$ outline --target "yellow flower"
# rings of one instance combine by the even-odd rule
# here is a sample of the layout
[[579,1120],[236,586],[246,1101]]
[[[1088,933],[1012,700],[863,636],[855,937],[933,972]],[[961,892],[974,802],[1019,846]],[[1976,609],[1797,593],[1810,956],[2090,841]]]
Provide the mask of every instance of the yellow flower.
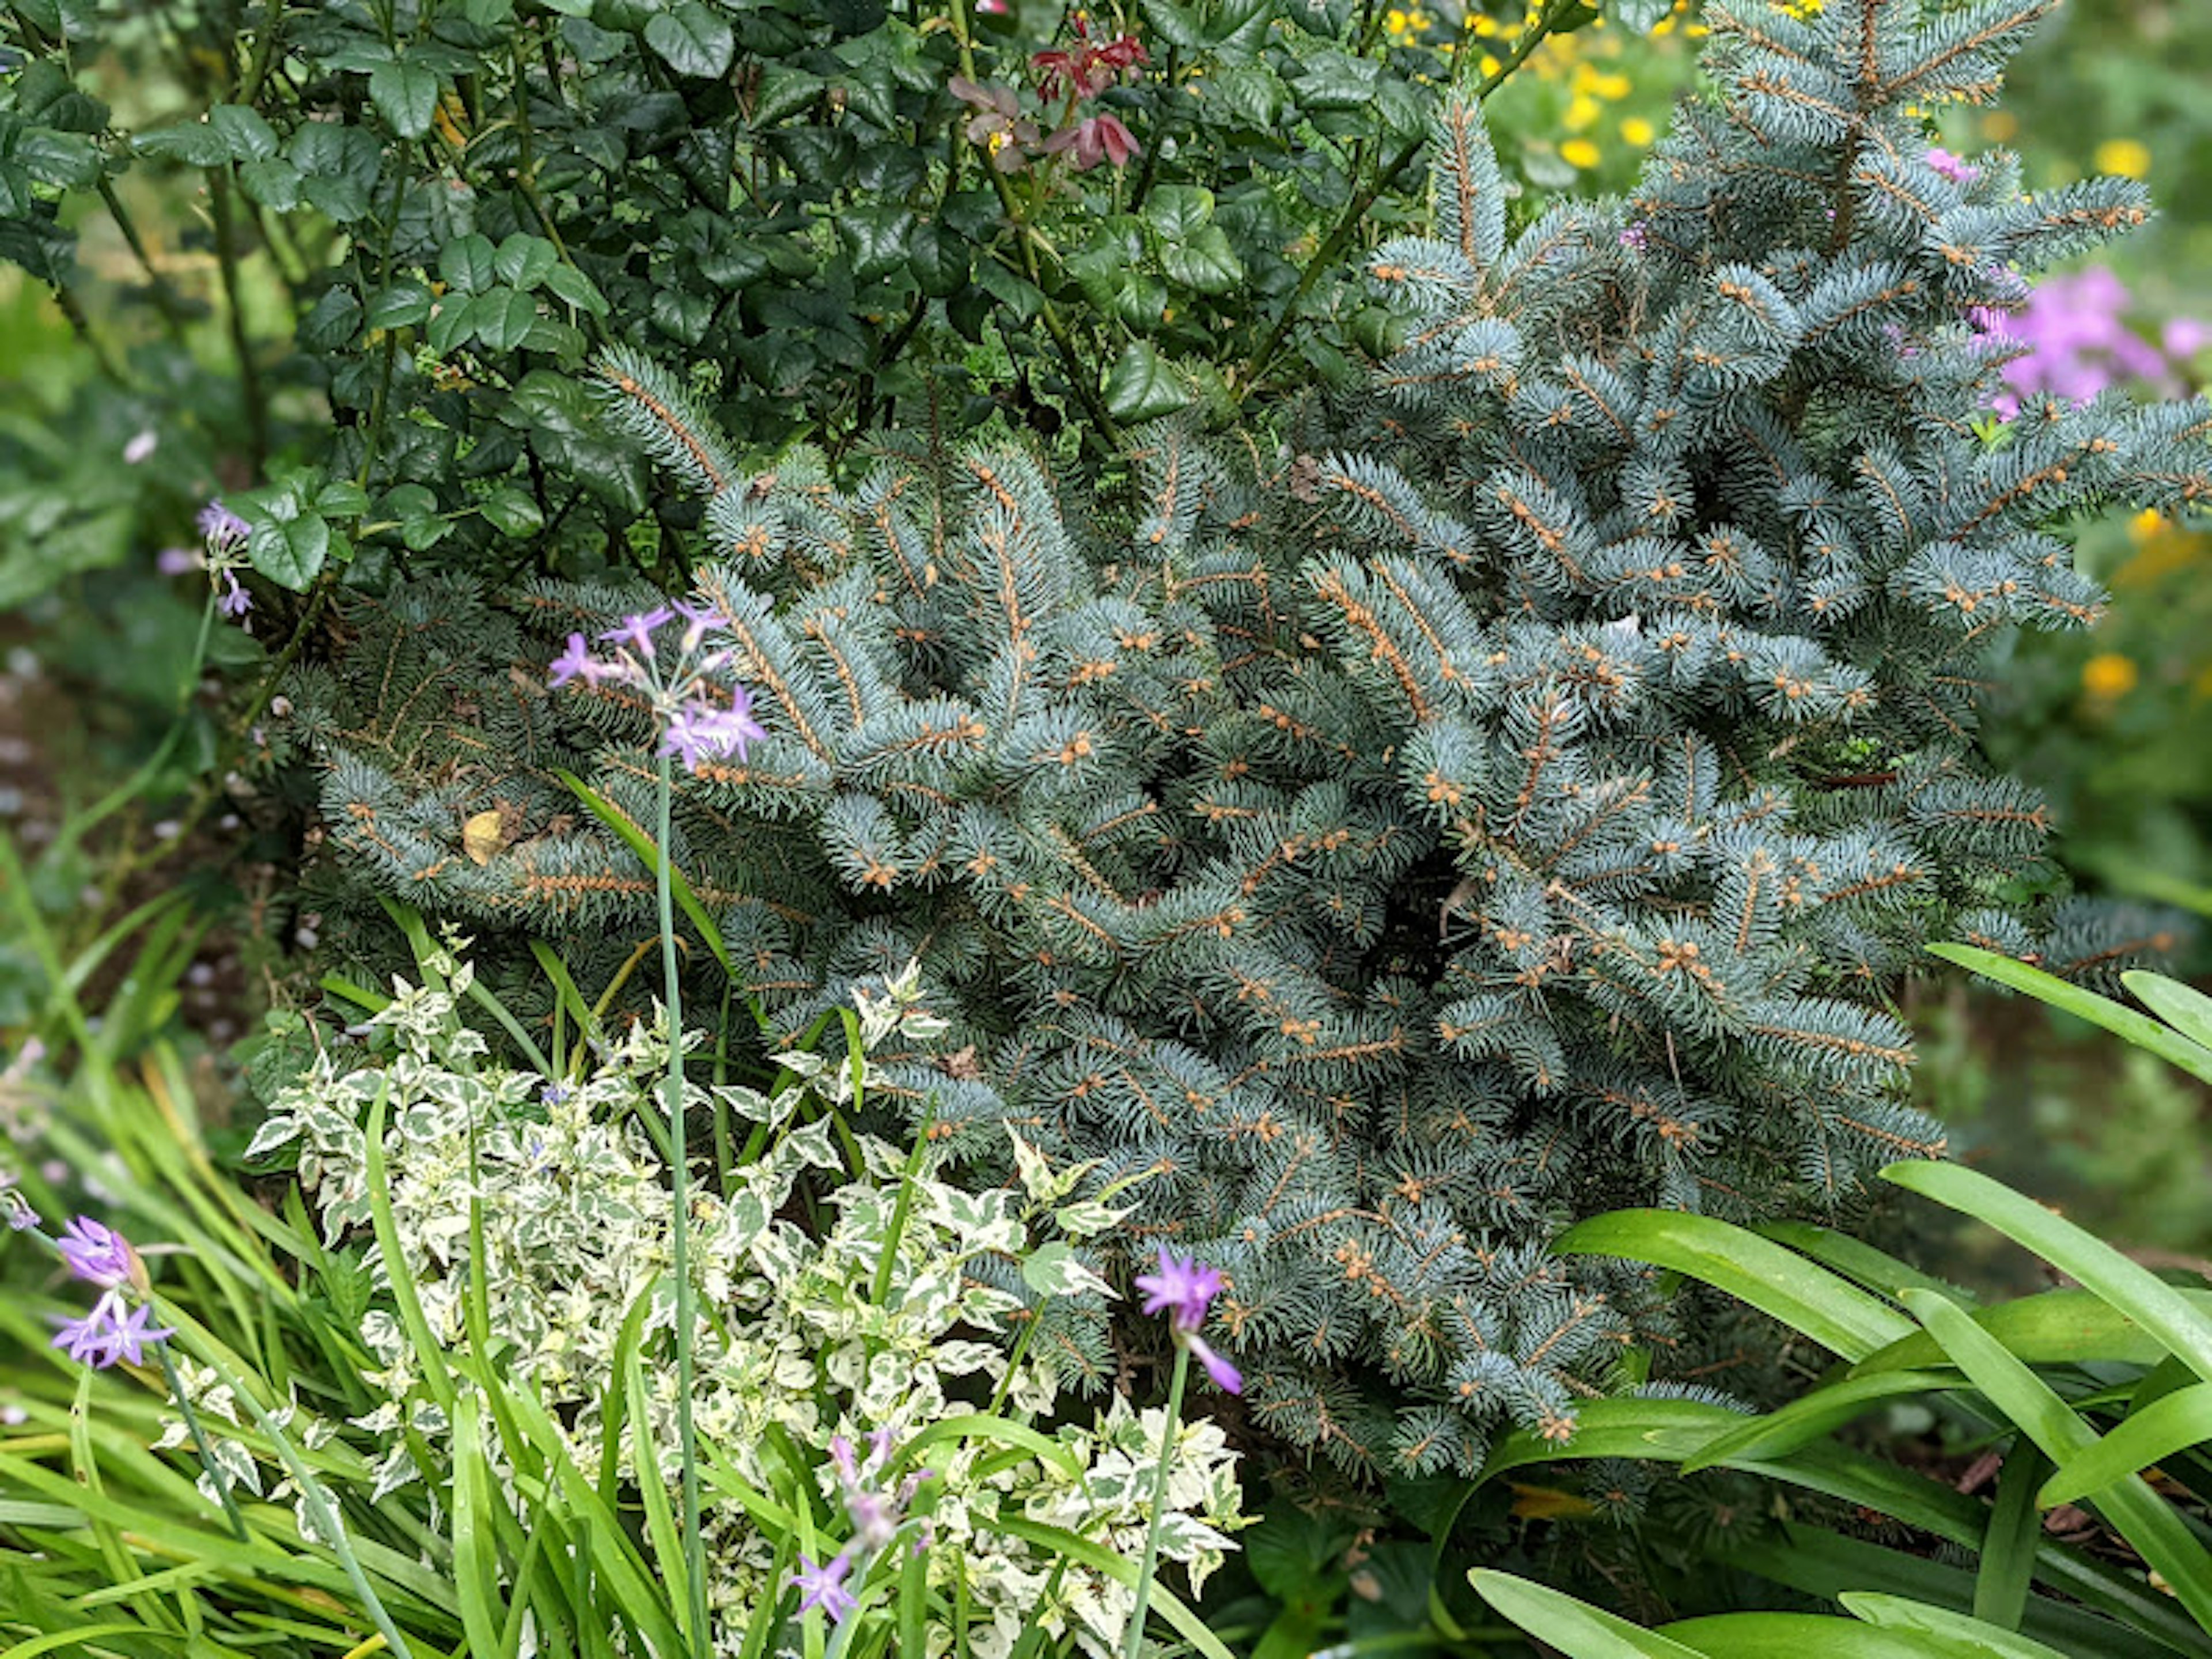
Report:
[[1486,78],[1496,76],[1502,66],[1499,60],[1494,56],[1486,53],[1479,58],[1478,69]]
[[2092,657],[2084,664],[2081,676],[2084,690],[2090,697],[2106,702],[2117,700],[2134,690],[2140,678],[2139,671],[2134,660],[2119,652],[2102,652]]
[[1577,137],[1567,141],[1559,147],[1559,154],[1563,159],[1578,169],[1588,170],[1598,166],[1601,156],[1597,146],[1588,138]]
[[1498,33],[1498,25],[1493,18],[1485,15],[1476,17],[1473,26],[1473,32],[1478,38],[1488,38]]
[[2099,172],[2133,179],[2142,179],[2150,168],[2151,156],[2148,147],[2139,140],[2130,138],[2114,138],[2099,143],[2094,153],[2094,164]]
[[2112,574],[2114,587],[2146,587],[2197,562],[2206,550],[2205,538],[2163,517],[2154,510],[2147,510],[2130,519],[2128,532],[2137,550]]
[[1596,100],[1586,94],[1578,94],[1571,99],[1564,118],[1564,124],[1570,132],[1581,132],[1595,125],[1602,111]]
[[1593,75],[1588,84],[1589,90],[1600,98],[1616,102],[1626,97],[1632,89],[1632,82],[1627,76],[1617,72]]
[[1656,139],[1656,130],[1652,122],[1641,117],[1632,117],[1623,120],[1620,125],[1620,137],[1630,145],[1640,148],[1650,145]]

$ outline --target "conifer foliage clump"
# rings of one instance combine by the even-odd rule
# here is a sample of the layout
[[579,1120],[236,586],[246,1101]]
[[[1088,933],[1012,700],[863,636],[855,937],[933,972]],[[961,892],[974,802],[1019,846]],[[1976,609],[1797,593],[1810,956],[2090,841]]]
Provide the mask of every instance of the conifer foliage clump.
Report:
[[[1714,100],[1686,109],[1630,203],[1559,204],[1510,238],[1504,193],[1475,107],[1453,106],[1437,133],[1435,237],[1382,249],[1371,275],[1406,307],[1408,338],[1363,407],[1314,413],[1310,448],[1254,468],[1170,428],[1145,434],[1135,512],[1012,453],[893,454],[850,492],[798,457],[768,475],[742,469],[672,377],[623,352],[602,366],[611,416],[705,503],[698,584],[769,738],[682,783],[672,854],[718,927],[733,994],[781,1037],[915,957],[952,1030],[937,1049],[878,1058],[912,1121],[990,1158],[1009,1120],[1055,1161],[1088,1159],[1129,1211],[1097,1264],[1122,1278],[1164,1240],[1224,1271],[1223,1344],[1244,1370],[1251,1422],[1364,1473],[1471,1468],[1504,1425],[1563,1437],[1641,1318],[1623,1270],[1552,1260],[1543,1247],[1567,1219],[1628,1202],[1754,1216],[1844,1200],[1880,1164],[1938,1151],[1942,1132],[1904,1102],[1912,1047],[1888,1000],[1926,942],[1962,938],[2075,969],[2116,962],[2132,945],[2102,913],[2007,903],[2051,827],[2033,791],[1985,768],[1974,743],[1976,679],[2011,626],[2079,626],[2100,604],[2056,529],[2106,505],[2180,507],[2208,493],[2206,404],[2031,402],[2002,426],[1985,412],[2008,348],[1984,325],[2025,298],[2027,273],[2142,220],[2140,188],[2110,179],[2026,198],[2010,157],[1934,165],[1918,107],[1981,98],[2046,0],[2002,0],[1930,15],[1906,0],[1833,0],[1814,19],[1712,9]],[[294,729],[326,763],[326,827],[350,879],[464,921],[618,959],[652,931],[650,875],[559,775],[645,823],[653,733],[623,687],[537,678],[558,639],[611,623],[633,595],[549,585],[487,600],[443,590],[362,616],[351,660],[303,678]]]

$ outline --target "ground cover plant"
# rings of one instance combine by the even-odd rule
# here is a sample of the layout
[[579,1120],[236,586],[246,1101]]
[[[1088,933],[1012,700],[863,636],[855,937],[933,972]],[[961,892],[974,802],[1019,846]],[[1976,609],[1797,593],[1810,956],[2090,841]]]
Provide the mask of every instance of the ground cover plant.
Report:
[[[1536,1650],[2080,1656],[2207,1647],[2191,1297],[1978,1172],[1913,1097],[1905,985],[1940,951],[2127,1032],[2203,1076],[2201,999],[2129,966],[2183,939],[2176,918],[2072,896],[2039,790],[1984,744],[1981,712],[2020,633],[2086,628],[2105,605],[2069,545],[2098,517],[2179,537],[2212,485],[2186,345],[2086,311],[2102,276],[2043,276],[2149,216],[2135,177],[2046,180],[1959,136],[2050,0],[1681,8],[1548,0],[1524,14],[1244,0],[1111,9],[721,0],[372,0],[323,6],[18,0],[0,29],[0,250],[45,283],[92,377],[0,439],[0,592],[122,557],[142,521],[194,520],[156,568],[193,593],[175,651],[143,664],[147,739],[53,788],[55,822],[0,851],[0,1019],[24,1039],[0,1073],[0,1654],[1103,1655]],[[1923,1191],[2032,1245],[2084,1289],[1979,1305],[1883,1201]],[[1628,30],[1704,46],[1700,81],[1667,124],[1629,114]],[[123,350],[76,252],[106,237],[134,272]],[[262,1029],[227,1055],[179,1031],[208,994]],[[207,263],[195,286],[166,252],[180,182]],[[120,466],[64,459],[74,425],[118,430]],[[2165,1026],[2069,984],[2122,979]]]

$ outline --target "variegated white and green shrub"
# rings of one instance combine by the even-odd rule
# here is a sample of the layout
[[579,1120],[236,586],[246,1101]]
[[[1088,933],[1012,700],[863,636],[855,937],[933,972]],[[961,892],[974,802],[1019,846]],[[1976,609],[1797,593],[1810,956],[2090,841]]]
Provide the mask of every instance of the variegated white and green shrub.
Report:
[[[927,1620],[927,1652],[946,1650],[963,1607],[970,1652],[1009,1655],[1028,1631],[1102,1655],[1122,1637],[1146,1525],[1163,1413],[1133,1410],[1125,1396],[1052,1428],[1066,1382],[1096,1372],[1087,1335],[1111,1291],[1085,1262],[1085,1239],[1120,1218],[1108,1202],[1073,1197],[1081,1176],[1017,1145],[1019,1184],[972,1193],[936,1179],[934,1159],[848,1130],[844,1120],[874,1079],[865,1052],[893,1034],[912,1045],[940,1030],[908,975],[880,994],[859,992],[851,1056],[787,1052],[774,1090],[691,1085],[690,1107],[750,1135],[725,1191],[696,1190],[690,1212],[698,1319],[695,1409],[708,1492],[708,1594],[719,1652],[775,1652],[757,1632],[793,1601],[787,1586],[798,1555],[829,1559],[848,1528],[828,1449],[836,1437],[888,1445],[888,1479],[921,1474],[899,1549],[860,1557],[852,1589],[875,1579],[887,1638],[909,1541],[940,1613]],[[666,1061],[665,1030],[640,1029],[592,1049],[568,1079],[496,1067],[457,1011],[471,973],[434,954],[421,985],[404,981],[368,1027],[392,1051],[377,1063],[325,1052],[275,1103],[251,1151],[292,1150],[335,1261],[357,1262],[363,1337],[377,1358],[380,1404],[350,1424],[374,1438],[377,1495],[448,1480],[459,1444],[483,1449],[500,1488],[488,1498],[522,1518],[546,1462],[641,1498],[650,1534],[657,1498],[678,1482],[672,1226],[654,1091]],[[1202,1585],[1242,1522],[1234,1458],[1218,1426],[1201,1418],[1180,1427],[1161,1552]],[[204,1419],[236,1420],[219,1389],[199,1395]],[[251,1458],[232,1445],[217,1457],[240,1472]]]

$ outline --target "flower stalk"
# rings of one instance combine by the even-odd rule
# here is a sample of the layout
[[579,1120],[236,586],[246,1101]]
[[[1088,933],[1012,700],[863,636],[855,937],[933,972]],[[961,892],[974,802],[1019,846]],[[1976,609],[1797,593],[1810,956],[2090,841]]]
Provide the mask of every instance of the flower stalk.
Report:
[[684,1087],[682,1005],[673,915],[671,844],[673,756],[665,751],[659,757],[657,793],[657,893],[669,1052],[665,1098],[671,1150],[672,1268],[675,1282],[678,1439],[681,1461],[681,1504],[689,1634],[696,1659],[709,1659],[712,1649],[708,1628],[696,1437],[693,1412],[696,1312],[689,1258],[689,1169]]
[[1125,1634],[1125,1659],[1135,1659],[1140,1648],[1158,1556],[1160,1536],[1190,1359],[1195,1353],[1216,1385],[1229,1394],[1241,1394],[1243,1380],[1238,1370],[1198,1334],[1224,1283],[1218,1271],[1194,1258],[1178,1258],[1163,1245],[1156,1273],[1138,1276],[1135,1287],[1146,1293],[1145,1313],[1169,1315],[1176,1352],[1152,1489],[1145,1551],[1136,1585],[1136,1601]]
[[[696,1659],[712,1656],[693,1395],[696,1382],[696,1300],[690,1260],[690,1199],[688,1138],[684,1097],[684,1027],[678,945],[674,924],[672,839],[673,767],[678,759],[695,773],[708,762],[744,755],[749,744],[767,735],[751,715],[750,698],[743,685],[718,685],[715,677],[732,659],[728,651],[702,649],[720,617],[712,607],[675,605],[629,616],[599,638],[609,650],[595,653],[581,634],[570,635],[566,649],[551,665],[551,685],[594,687],[604,682],[625,685],[644,693],[661,734],[657,783],[655,882],[668,1052],[664,1101],[671,1176],[672,1241],[678,1390],[677,1401],[687,1635]],[[680,619],[683,624],[671,665],[664,665],[659,629]]]

